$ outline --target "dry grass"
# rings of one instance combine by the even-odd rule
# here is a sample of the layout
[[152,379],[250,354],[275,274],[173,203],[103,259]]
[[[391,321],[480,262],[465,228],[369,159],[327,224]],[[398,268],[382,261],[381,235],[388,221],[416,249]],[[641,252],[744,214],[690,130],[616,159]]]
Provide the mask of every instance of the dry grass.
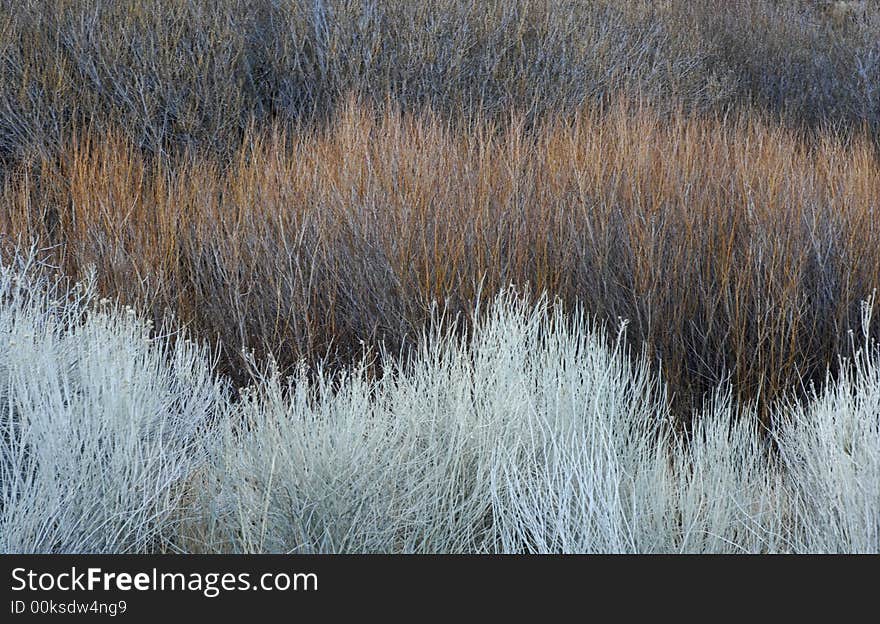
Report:
[[859,326],[859,304],[880,285],[880,226],[876,217],[880,169],[868,138],[809,140],[754,115],[716,120],[659,115],[644,107],[617,106],[602,114],[585,111],[527,130],[521,119],[454,130],[434,114],[377,113],[352,103],[325,130],[254,132],[226,169],[195,153],[176,160],[145,158],[134,144],[113,134],[74,140],[55,159],[39,158],[9,177],[0,199],[0,233],[53,246],[64,271],[75,276],[95,264],[103,292],[147,306],[158,323],[168,309],[202,336],[224,344],[224,370],[244,382],[241,348],[271,355],[283,366],[327,356],[342,362],[381,342],[395,352],[423,327],[433,301],[446,302],[451,311],[470,311],[482,299],[511,284],[549,293],[607,320],[629,319],[631,336],[662,369],[680,405],[693,406],[721,381],[730,380],[738,397],[772,400],[802,380],[819,379],[848,347],[847,330]]

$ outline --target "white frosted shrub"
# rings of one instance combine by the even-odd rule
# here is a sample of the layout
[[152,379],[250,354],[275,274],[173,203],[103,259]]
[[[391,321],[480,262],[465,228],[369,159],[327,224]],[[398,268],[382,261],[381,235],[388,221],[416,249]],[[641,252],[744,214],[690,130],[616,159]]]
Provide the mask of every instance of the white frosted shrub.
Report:
[[591,326],[580,313],[567,320],[558,308],[547,310],[539,307],[530,319],[522,305],[512,306],[510,301],[500,300],[472,343],[473,355],[485,378],[494,386],[492,411],[513,416],[498,428],[509,433],[503,443],[492,446],[488,464],[492,477],[492,498],[499,549],[506,552],[629,552],[655,548],[665,537],[668,503],[665,493],[669,472],[665,457],[667,413],[665,398],[642,358],[631,363],[620,339],[610,342],[602,329]]
[[[777,435],[781,455],[797,498],[796,551],[816,553],[880,553],[880,349],[866,338],[851,360],[842,359],[838,380],[828,383],[824,391],[816,394],[810,403],[790,403],[781,415],[781,425]],[[872,300],[864,305],[864,327],[869,327]]]
[[773,553],[787,550],[789,546],[785,522],[789,504],[779,468],[774,460],[766,435],[761,432],[759,417],[752,406],[736,406],[729,387],[716,392],[693,421],[690,434],[677,439],[671,455],[675,464],[675,504],[680,516],[680,541],[676,549],[681,552],[698,553]]
[[71,289],[48,279],[30,256],[0,267],[0,526],[0,552],[112,552],[137,552],[160,547],[159,540],[169,533],[183,483],[200,459],[196,443],[222,392],[205,351],[187,342],[150,337],[149,324],[138,319],[134,311],[107,304],[95,305],[91,282]]
[[[580,313],[567,317],[544,301],[533,307],[508,292],[479,318],[467,340],[439,323],[413,356],[400,365],[386,357],[381,378],[369,382],[364,366],[342,376],[300,374],[284,381],[272,370],[246,394],[210,459],[216,475],[200,482],[211,549],[266,552],[604,552],[757,551],[770,547],[758,533],[772,491],[760,491],[770,480],[766,456],[752,431],[735,427],[722,434],[708,426],[700,428],[690,452],[670,433],[665,395],[643,358],[631,358],[619,339],[611,340]],[[726,454],[718,464],[705,457],[714,451]],[[680,514],[681,504],[694,504],[694,508]]]

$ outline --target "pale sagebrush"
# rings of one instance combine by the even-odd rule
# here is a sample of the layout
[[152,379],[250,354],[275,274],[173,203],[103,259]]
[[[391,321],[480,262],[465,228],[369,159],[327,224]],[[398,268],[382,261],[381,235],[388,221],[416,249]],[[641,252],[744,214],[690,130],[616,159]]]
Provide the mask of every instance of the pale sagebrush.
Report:
[[674,464],[673,497],[680,524],[680,539],[669,550],[692,553],[767,553],[784,552],[790,548],[788,524],[790,517],[790,502],[779,467],[760,425],[760,420],[753,405],[737,405],[729,387],[717,390],[694,417],[690,434],[677,439],[670,455]]
[[[670,433],[665,395],[643,358],[632,358],[619,339],[610,340],[581,313],[568,318],[544,300],[534,307],[507,293],[476,320],[469,338],[460,338],[452,328],[438,324],[411,358],[400,364],[386,357],[383,376],[370,382],[364,365],[338,377],[319,371],[311,381],[304,372],[285,381],[271,370],[245,395],[209,463],[215,470],[198,484],[209,533],[207,549],[267,552],[602,552],[757,551],[773,549],[769,538],[758,533],[774,518],[770,493],[757,491],[773,478],[764,454],[747,428],[732,428],[726,436],[702,425],[688,450]],[[706,453],[719,453],[730,457],[714,464]]]
[[131,309],[95,304],[93,282],[72,288],[48,278],[30,256],[0,268],[0,484],[0,553],[138,552],[160,548],[159,540],[171,533],[170,524],[182,483],[200,458],[195,443],[218,402],[223,385],[213,377],[210,360],[202,349],[181,339],[172,344],[168,337],[150,338],[150,328]]
[[[495,491],[499,534],[504,551],[555,552],[773,552],[785,547],[781,511],[784,507],[778,475],[756,430],[757,416],[753,411],[735,409],[729,392],[719,393],[694,420],[693,432],[687,436],[671,432],[666,397],[643,358],[630,358],[619,340],[612,342],[582,321],[569,323],[557,312],[527,378],[543,389],[541,404],[524,420],[528,427],[500,448]],[[509,322],[499,325],[499,339],[507,340]]]
[[[839,379],[830,382],[807,403],[790,402],[780,415],[780,425],[777,435],[780,451],[791,485],[796,495],[797,508],[795,549],[800,552],[823,553],[880,553],[880,348],[865,334],[864,342],[851,359],[843,359]],[[869,327],[874,303],[873,298],[863,305],[863,326]]]

